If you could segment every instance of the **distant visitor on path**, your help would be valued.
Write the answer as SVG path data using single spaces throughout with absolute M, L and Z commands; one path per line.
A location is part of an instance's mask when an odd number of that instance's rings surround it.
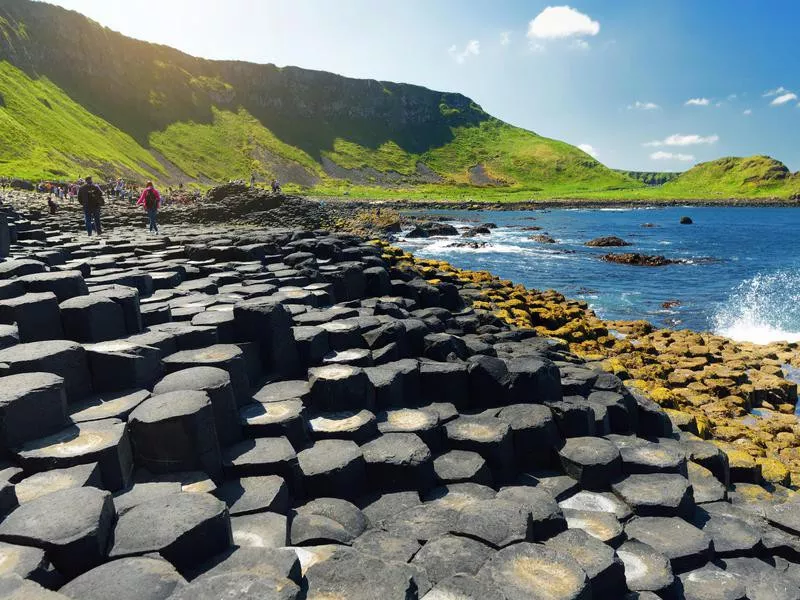
M 105 202 L 102 191 L 99 186 L 94 183 L 91 176 L 87 176 L 84 184 L 78 189 L 78 200 L 83 208 L 87 233 L 90 237 L 94 228 L 98 236 L 102 234 L 102 230 L 100 216 L 100 211 Z
M 152 233 L 158 233 L 157 214 L 161 204 L 161 194 L 156 190 L 152 181 L 148 181 L 145 188 L 139 198 L 137 205 L 143 206 L 149 218 L 149 231 Z
M 252 173 L 250 179 L 250 186 L 251 188 L 255 187 L 256 178 L 256 174 L 254 173 Z
M 271 188 L 273 193 L 279 193 L 281 192 L 281 188 L 279 183 L 277 179 L 273 179 L 271 183 Z
M 53 215 L 56 214 L 58 206 L 51 196 L 49 197 L 48 198 L 48 204 L 49 214 Z

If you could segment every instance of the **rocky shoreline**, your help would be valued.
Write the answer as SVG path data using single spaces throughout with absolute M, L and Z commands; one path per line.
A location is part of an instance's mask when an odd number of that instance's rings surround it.
M 652 207 L 772 207 L 779 208 L 800 207 L 800 200 L 773 198 L 758 199 L 730 198 L 716 200 L 700 199 L 647 199 L 625 200 L 603 199 L 559 199 L 516 201 L 484 200 L 478 201 L 448 200 L 419 200 L 355 199 L 344 197 L 312 197 L 313 200 L 342 205 L 354 209 L 373 209 L 380 206 L 399 211 L 434 210 L 506 211 L 522 211 L 546 209 L 591 209 L 606 208 L 629 209 Z
M 391 228 L 396 215 L 281 198 L 260 211 L 224 203 L 165 209 L 161 236 L 146 235 L 143 215 L 126 205 L 107 205 L 104 236 L 88 238 L 74 206 L 48 216 L 37 210 L 42 198 L 14 194 L 0 209 L 0 251 L 9 254 L 0 264 L 0 440 L 4 456 L 0 486 L 0 596 L 58 598 L 246 598 L 485 600 L 623 598 L 800 598 L 800 464 L 795 385 L 784 378 L 785 365 L 799 366 L 796 345 L 753 346 L 693 332 L 654 331 L 647 323 L 603 323 L 580 302 L 411 255 L 384 242 L 341 230 L 372 233 Z

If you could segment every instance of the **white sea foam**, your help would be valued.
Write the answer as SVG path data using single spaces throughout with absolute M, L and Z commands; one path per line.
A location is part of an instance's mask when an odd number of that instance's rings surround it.
M 800 342 L 800 271 L 781 271 L 769 274 L 760 274 L 741 283 L 734 291 L 726 302 L 718 308 L 712 319 L 714 332 L 737 341 L 747 341 L 759 344 L 766 344 L 778 341 Z

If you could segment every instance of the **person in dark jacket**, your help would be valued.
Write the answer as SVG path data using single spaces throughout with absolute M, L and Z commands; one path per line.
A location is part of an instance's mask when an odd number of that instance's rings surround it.
M 152 181 L 148 181 L 146 186 L 138 200 L 137 205 L 143 206 L 148 214 L 149 222 L 149 232 L 158 234 L 157 213 L 161 203 L 161 197 L 159 193 L 155 188 Z
M 85 183 L 78 189 L 78 200 L 83 207 L 87 234 L 91 237 L 93 229 L 98 235 L 102 235 L 102 230 L 100 218 L 100 212 L 101 206 L 105 203 L 102 191 L 93 181 L 91 175 L 85 178 Z

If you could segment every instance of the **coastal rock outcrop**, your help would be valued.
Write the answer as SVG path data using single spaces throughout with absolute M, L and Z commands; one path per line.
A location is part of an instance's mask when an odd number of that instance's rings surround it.
M 458 230 L 450 224 L 438 222 L 425 222 L 417 225 L 405 236 L 409 238 L 424 238 L 436 236 L 458 236 Z
M 636 253 L 624 253 L 616 254 L 612 253 L 603 255 L 601 259 L 606 262 L 637 266 L 655 267 L 676 264 L 680 264 L 681 261 L 671 259 L 658 255 L 647 255 Z
M 619 339 L 582 304 L 551 292 L 538 293 L 487 274 L 465 271 L 351 234 L 322 229 L 165 224 L 159 237 L 125 224 L 125 207 L 109 214 L 102 238 L 85 238 L 72 215 L 47 217 L 3 206 L 13 229 L 36 226 L 45 239 L 12 243 L 0 280 L 4 294 L 21 298 L 31 277 L 90 300 L 53 304 L 52 315 L 60 321 L 90 323 L 99 341 L 61 341 L 54 326 L 43 341 L 26 342 L 7 334 L 0 355 L 0 417 L 10 427 L 0 439 L 5 458 L 0 481 L 0 557 L 9 574 L 0 574 L 0 594 L 47 595 L 41 584 L 67 595 L 89 594 L 107 584 L 120 597 L 214 598 L 239 592 L 286 598 L 419 598 L 467 594 L 484 599 L 622 597 L 654 590 L 667 597 L 685 582 L 727 580 L 748 587 L 748 561 L 761 561 L 772 585 L 796 590 L 800 529 L 792 481 L 768 458 L 760 462 L 742 441 L 725 453 L 702 437 L 736 436 L 719 421 L 713 430 L 676 406 L 693 403 L 710 414 L 734 411 L 730 396 L 752 386 L 746 401 L 783 412 L 797 401 L 796 388 L 783 384 L 773 363 L 756 377 L 751 365 L 709 360 L 724 351 L 714 340 L 686 332 L 667 338 L 644 325 L 619 324 Z M 116 304 L 118 318 L 93 320 L 99 297 Z M 645 385 L 645 377 L 673 379 L 666 393 Z M 69 285 L 39 277 L 69 271 Z M 776 437 L 795 431 L 776 419 Z
M 585 243 L 585 246 L 592 247 L 619 247 L 630 246 L 631 244 L 621 238 L 614 236 L 605 236 L 596 238 Z
M 536 242 L 546 244 L 555 244 L 556 240 L 552 237 L 546 234 L 538 234 L 530 237 L 530 239 Z

